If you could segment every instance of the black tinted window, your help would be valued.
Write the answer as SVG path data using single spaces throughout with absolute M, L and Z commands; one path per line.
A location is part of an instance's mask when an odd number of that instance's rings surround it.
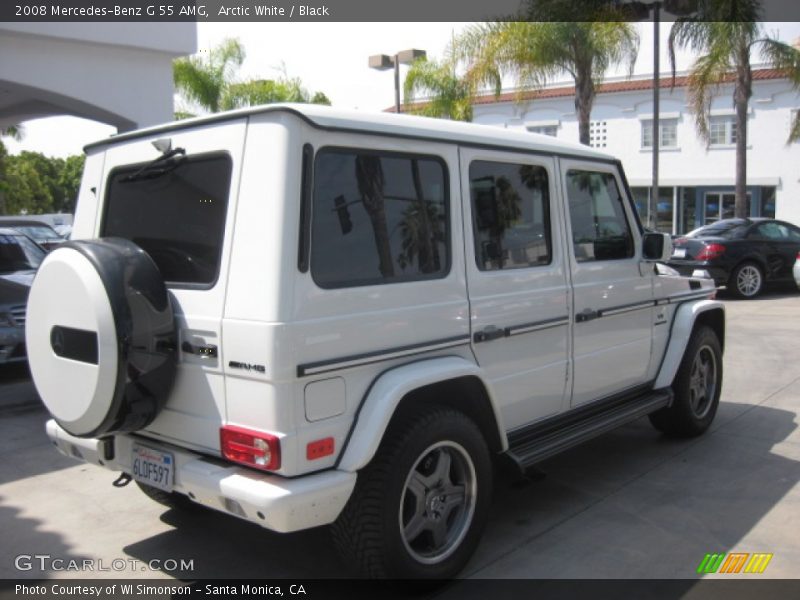
M 32 270 L 38 268 L 45 256 L 45 252 L 28 238 L 20 235 L 10 235 L 0 234 L 0 273 L 7 273 L 22 270 Z
M 323 288 L 331 288 L 389 283 L 445 276 L 449 268 L 447 182 L 444 163 L 435 158 L 349 150 L 327 149 L 317 154 L 314 169 L 311 250 L 311 271 L 314 281 Z
M 142 247 L 154 260 L 168 283 L 210 285 L 216 281 L 219 268 L 231 175 L 231 161 L 226 155 L 182 158 L 176 162 L 148 168 L 141 173 L 142 165 L 115 170 L 111 176 L 101 236 L 127 238 Z
M 707 225 L 694 230 L 688 233 L 685 237 L 693 238 L 712 237 L 718 237 L 726 239 L 734 239 L 743 237 L 747 232 L 749 227 L 749 223 L 745 221 L 737 221 L 723 220 Z
M 575 258 L 579 262 L 597 260 L 612 260 L 632 257 L 634 252 L 633 239 L 623 206 L 623 199 L 620 193 L 614 176 L 609 173 L 569 170 L 566 177 Z
M 538 166 L 482 161 L 475 161 L 470 164 L 469 174 L 474 230 L 476 263 L 480 270 L 493 270 L 528 267 L 547 264 L 551 261 L 548 178 L 546 169 Z

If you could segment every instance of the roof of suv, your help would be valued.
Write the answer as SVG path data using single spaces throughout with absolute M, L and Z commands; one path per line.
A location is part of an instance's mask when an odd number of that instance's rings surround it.
M 375 134 L 422 139 L 433 141 L 452 141 L 469 145 L 504 147 L 607 161 L 616 160 L 610 155 L 580 144 L 563 141 L 546 135 L 514 131 L 492 126 L 402 114 L 382 113 L 341 109 L 312 104 L 273 104 L 246 108 L 163 124 L 113 136 L 87 145 L 84 151 L 141 137 L 189 128 L 199 127 L 209 123 L 242 118 L 264 113 L 281 111 L 294 114 L 317 128 L 333 130 L 366 132 Z

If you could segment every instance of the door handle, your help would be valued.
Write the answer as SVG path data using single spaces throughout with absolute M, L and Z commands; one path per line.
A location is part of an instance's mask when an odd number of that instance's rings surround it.
M 507 331 L 504 329 L 499 329 L 495 326 L 491 325 L 474 334 L 474 341 L 477 343 L 495 340 L 507 336 Z
M 216 358 L 218 355 L 218 349 L 216 345 L 194 345 L 187 341 L 184 341 L 181 346 L 181 350 L 186 353 L 195 355 L 201 358 Z
M 577 314 L 575 318 L 576 322 L 587 322 L 596 319 L 600 316 L 600 312 L 595 310 L 589 309 L 588 308 Z

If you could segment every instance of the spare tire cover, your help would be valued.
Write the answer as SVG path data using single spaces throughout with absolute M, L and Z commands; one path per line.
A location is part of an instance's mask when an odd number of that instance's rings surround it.
M 96 437 L 106 434 L 135 431 L 150 424 L 165 404 L 174 381 L 176 366 L 176 326 L 170 298 L 158 268 L 146 252 L 129 240 L 118 238 L 66 242 L 49 253 L 38 270 L 29 295 L 26 325 L 26 342 L 30 368 L 37 391 L 53 417 L 67 432 L 80 437 Z

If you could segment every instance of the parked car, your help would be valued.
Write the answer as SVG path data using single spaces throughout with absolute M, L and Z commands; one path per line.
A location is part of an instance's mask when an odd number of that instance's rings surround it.
M 800 291 L 800 252 L 798 252 L 793 268 L 793 275 L 796 285 Z
M 52 249 L 65 241 L 51 226 L 43 222 L 37 222 L 27 218 L 0 217 L 0 227 L 12 228 L 28 236 L 43 248 L 48 251 Z
M 24 332 L 26 316 L 26 303 L 35 272 L 47 253 L 26 236 L 12 229 L 0 228 L 0 365 L 15 362 L 20 362 L 26 359 Z
M 564 449 L 645 415 L 665 435 L 696 436 L 707 430 L 717 410 L 722 381 L 725 316 L 711 280 L 672 275 L 654 266 L 671 255 L 670 236 L 641 230 L 619 160 L 586 146 L 489 127 L 402 115 L 374 115 L 311 105 L 269 105 L 126 133 L 87 147 L 85 195 L 79 198 L 72 240 L 50 252 L 37 273 L 28 304 L 28 353 L 36 388 L 53 418 L 45 425 L 49 437 L 64 454 L 131 477 L 149 497 L 174 508 L 196 503 L 281 533 L 331 524 L 339 554 L 369 576 L 442 578 L 456 575 L 474 552 L 491 509 L 493 459 L 510 461 L 521 472 Z
M 673 255 L 667 263 L 683 275 L 689 275 L 698 270 L 707 271 L 718 286 L 724 286 L 738 297 L 748 299 L 757 297 L 767 283 L 791 282 L 793 278 L 792 270 L 800 247 L 800 228 L 787 222 L 771 219 L 725 219 L 703 226 L 673 241 Z

